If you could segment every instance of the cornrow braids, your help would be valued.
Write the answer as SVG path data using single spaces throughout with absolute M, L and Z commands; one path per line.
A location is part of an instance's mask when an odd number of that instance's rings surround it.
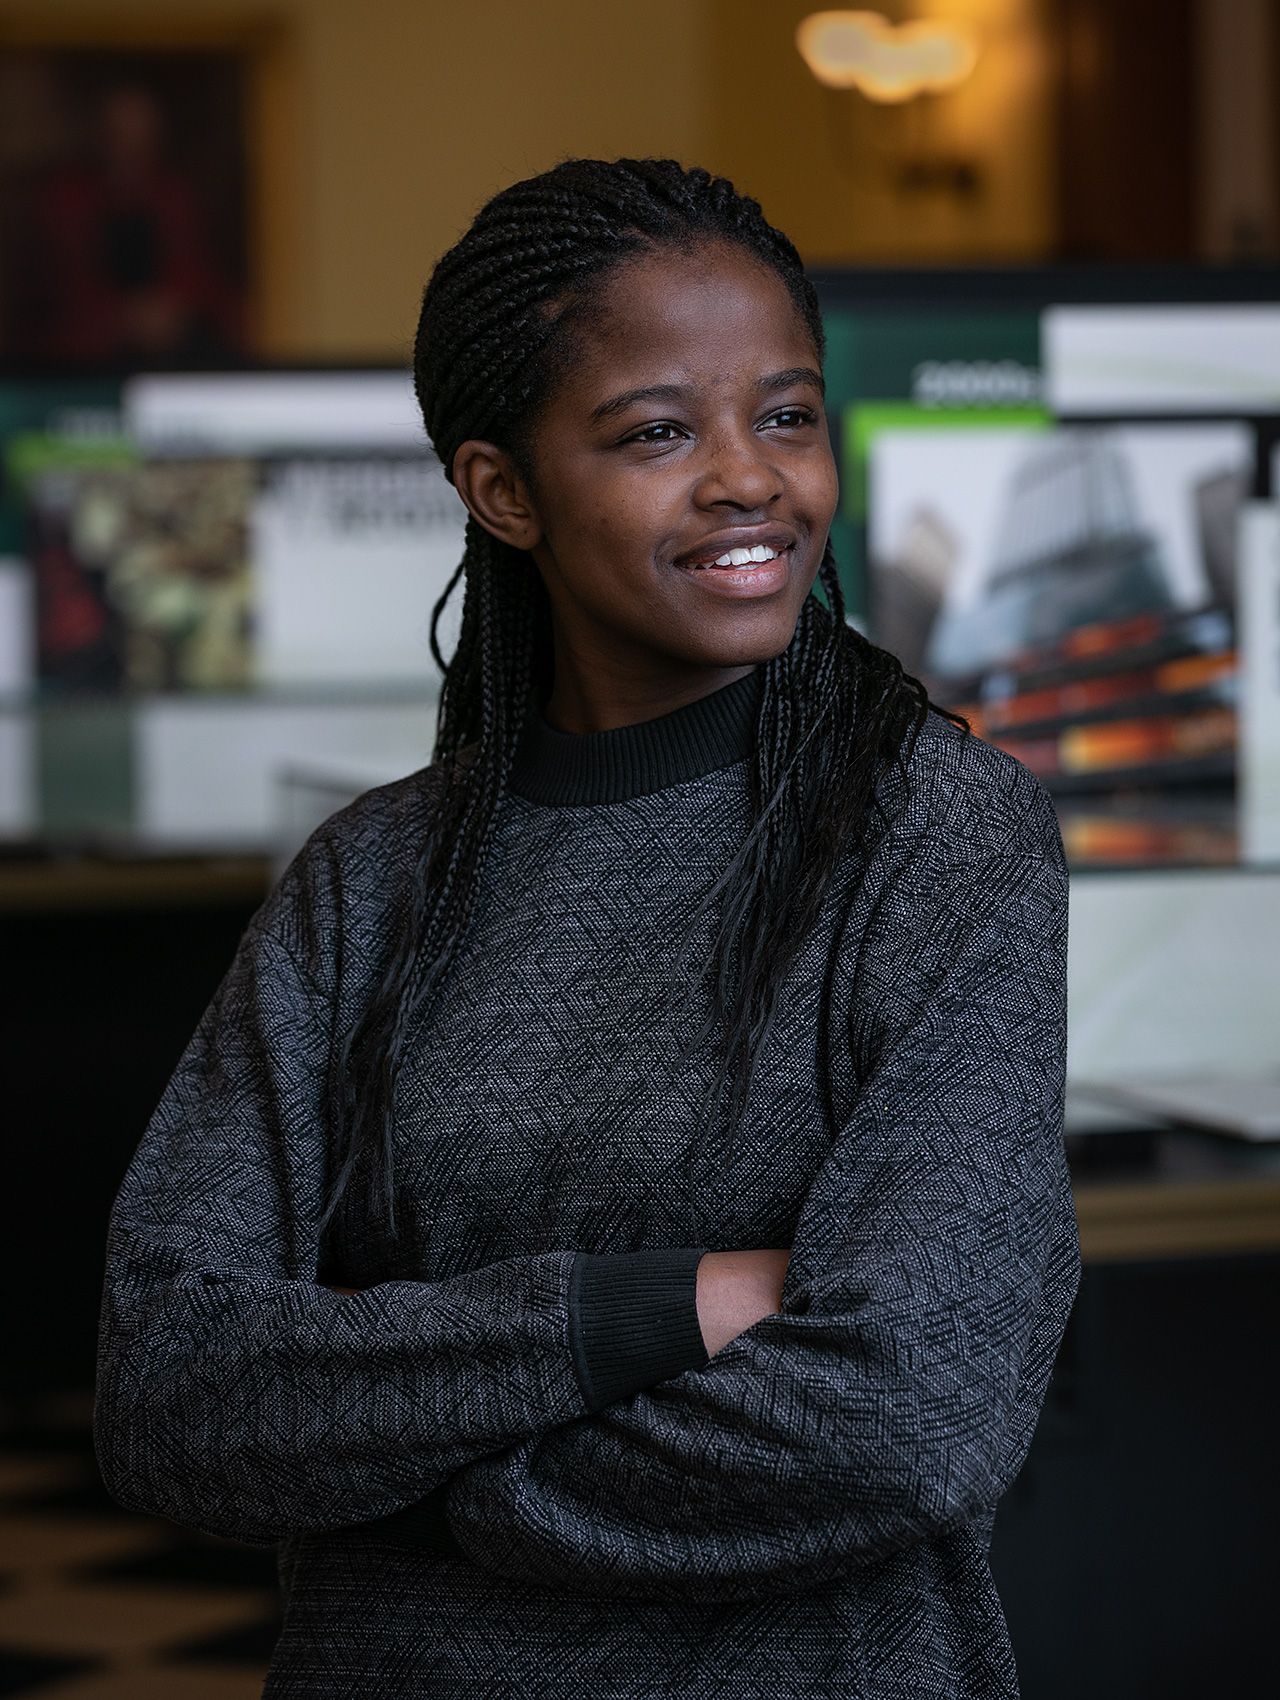
M 572 366 L 576 330 L 588 320 L 607 278 L 630 257 L 658 250 L 690 251 L 710 240 L 733 241 L 782 280 L 822 360 L 825 338 L 817 298 L 793 243 L 767 221 L 759 204 L 720 176 L 667 159 L 569 160 L 496 194 L 434 269 L 424 291 L 414 348 L 414 385 L 426 430 L 451 482 L 457 448 L 474 437 L 505 448 L 527 476 L 540 412 Z M 904 768 L 930 705 L 924 686 L 849 624 L 829 543 L 817 575 L 827 603 L 807 597 L 790 647 L 766 664 L 750 790 L 752 829 L 688 922 L 678 953 L 684 986 L 710 985 L 712 1010 L 689 1040 L 682 1063 L 719 1030 L 719 1061 L 707 1100 L 705 1126 L 721 1114 L 732 1134 L 748 1101 L 753 1060 L 770 1033 L 783 977 L 817 915 L 837 860 L 868 841 L 883 814 L 877 787 L 888 766 Z M 463 946 L 532 689 L 551 685 L 551 604 L 531 556 L 502 543 L 471 518 L 461 562 L 433 609 L 430 644 L 443 676 L 432 764 L 444 763 L 445 787 L 414 869 L 405 925 L 374 997 L 338 1047 L 331 1082 L 345 1148 L 320 1225 L 323 1230 L 357 1171 L 373 1182 L 366 1198 L 396 1234 L 392 1151 L 397 1078 L 406 1049 Z M 460 578 L 465 585 L 461 629 L 454 655 L 446 660 L 437 642 L 440 617 Z M 713 940 L 709 972 L 684 973 L 699 927 L 710 917 Z

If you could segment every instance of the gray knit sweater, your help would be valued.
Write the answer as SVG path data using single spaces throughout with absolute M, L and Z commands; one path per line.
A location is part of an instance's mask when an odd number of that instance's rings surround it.
M 277 1545 L 285 1616 L 264 1695 L 375 1699 L 405 1696 L 927 1700 L 1017 1695 L 1015 1664 L 986 1557 L 995 1506 L 1023 1462 L 1079 1278 L 1078 1243 L 1062 1143 L 1068 873 L 1048 794 L 1021 764 L 931 713 L 863 881 L 850 854 L 789 974 L 732 1155 L 696 1125 L 712 1062 L 678 1071 L 666 976 L 686 914 L 749 828 L 748 776 L 760 672 L 654 721 L 605 733 L 564 734 L 533 715 L 500 813 L 466 949 L 410 1053 L 396 1135 L 398 1238 L 373 1231 L 358 1198 L 321 1245 L 315 1227 L 336 1148 L 325 1087 L 335 1037 L 366 1002 L 405 919 L 410 869 L 443 778 L 439 765 L 366 794 L 315 832 L 256 916 L 139 1144 L 111 1213 L 100 1324 L 94 1439 L 106 1485 L 124 1506 L 249 1543 Z M 696 1261 L 706 1248 L 793 1246 L 781 1307 L 707 1360 L 693 1304 Z

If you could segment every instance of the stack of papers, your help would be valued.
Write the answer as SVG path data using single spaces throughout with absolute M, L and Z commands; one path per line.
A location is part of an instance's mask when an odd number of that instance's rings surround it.
M 1199 1078 L 1189 1079 L 1172 1078 L 1080 1083 L 1081 1088 L 1095 1099 L 1138 1114 L 1159 1117 L 1169 1122 L 1203 1128 L 1254 1142 L 1280 1141 L 1280 1078 Z

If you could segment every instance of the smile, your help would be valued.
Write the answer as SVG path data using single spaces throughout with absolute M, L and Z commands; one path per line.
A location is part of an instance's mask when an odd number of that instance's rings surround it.
M 795 544 L 758 544 L 748 548 L 729 548 L 713 559 L 698 560 L 692 559 L 680 564 L 681 571 L 698 584 L 700 596 L 718 599 L 766 601 L 784 591 L 792 581 L 792 564 L 795 553 Z
M 699 570 L 711 567 L 723 568 L 728 567 L 742 568 L 765 563 L 779 558 L 785 551 L 761 544 L 749 549 L 737 548 L 729 550 L 713 560 L 705 561 L 690 561 L 683 564 L 690 569 Z

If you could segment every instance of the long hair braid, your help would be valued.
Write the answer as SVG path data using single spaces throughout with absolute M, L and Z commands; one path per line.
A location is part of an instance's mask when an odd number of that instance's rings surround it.
M 458 446 L 474 437 L 500 445 L 529 474 L 539 412 L 572 364 L 576 329 L 588 320 L 605 279 L 631 255 L 719 240 L 736 243 L 782 280 L 822 359 L 824 334 L 817 298 L 793 243 L 766 220 L 758 202 L 721 177 L 665 159 L 573 160 L 498 192 L 436 266 L 425 288 L 414 348 L 414 383 L 426 430 L 449 478 Z M 679 946 L 681 973 L 708 917 L 713 928 L 710 967 L 683 979 L 710 986 L 712 1009 L 688 1041 L 685 1061 L 719 1031 L 719 1059 L 705 1107 L 722 1110 L 725 1086 L 733 1083 L 727 1123 L 736 1128 L 748 1098 L 753 1063 L 771 1031 L 782 978 L 817 916 L 837 860 L 868 840 L 879 816 L 878 781 L 890 763 L 904 769 L 930 704 L 924 685 L 850 625 L 829 544 L 817 575 L 828 605 L 807 597 L 790 647 L 766 664 L 750 780 L 751 830 L 692 914 Z M 408 1045 L 463 946 L 532 691 L 551 684 L 550 601 L 530 555 L 506 545 L 469 518 L 462 560 L 433 609 L 430 645 L 443 676 L 432 764 L 444 764 L 445 786 L 418 856 L 398 943 L 373 998 L 339 1045 L 334 1071 L 337 1120 L 346 1144 L 320 1226 L 326 1224 L 355 1173 L 367 1165 L 374 1182 L 372 1202 L 396 1233 L 392 1151 L 397 1077 Z M 439 651 L 438 622 L 459 578 L 465 583 L 460 636 L 452 658 Z

